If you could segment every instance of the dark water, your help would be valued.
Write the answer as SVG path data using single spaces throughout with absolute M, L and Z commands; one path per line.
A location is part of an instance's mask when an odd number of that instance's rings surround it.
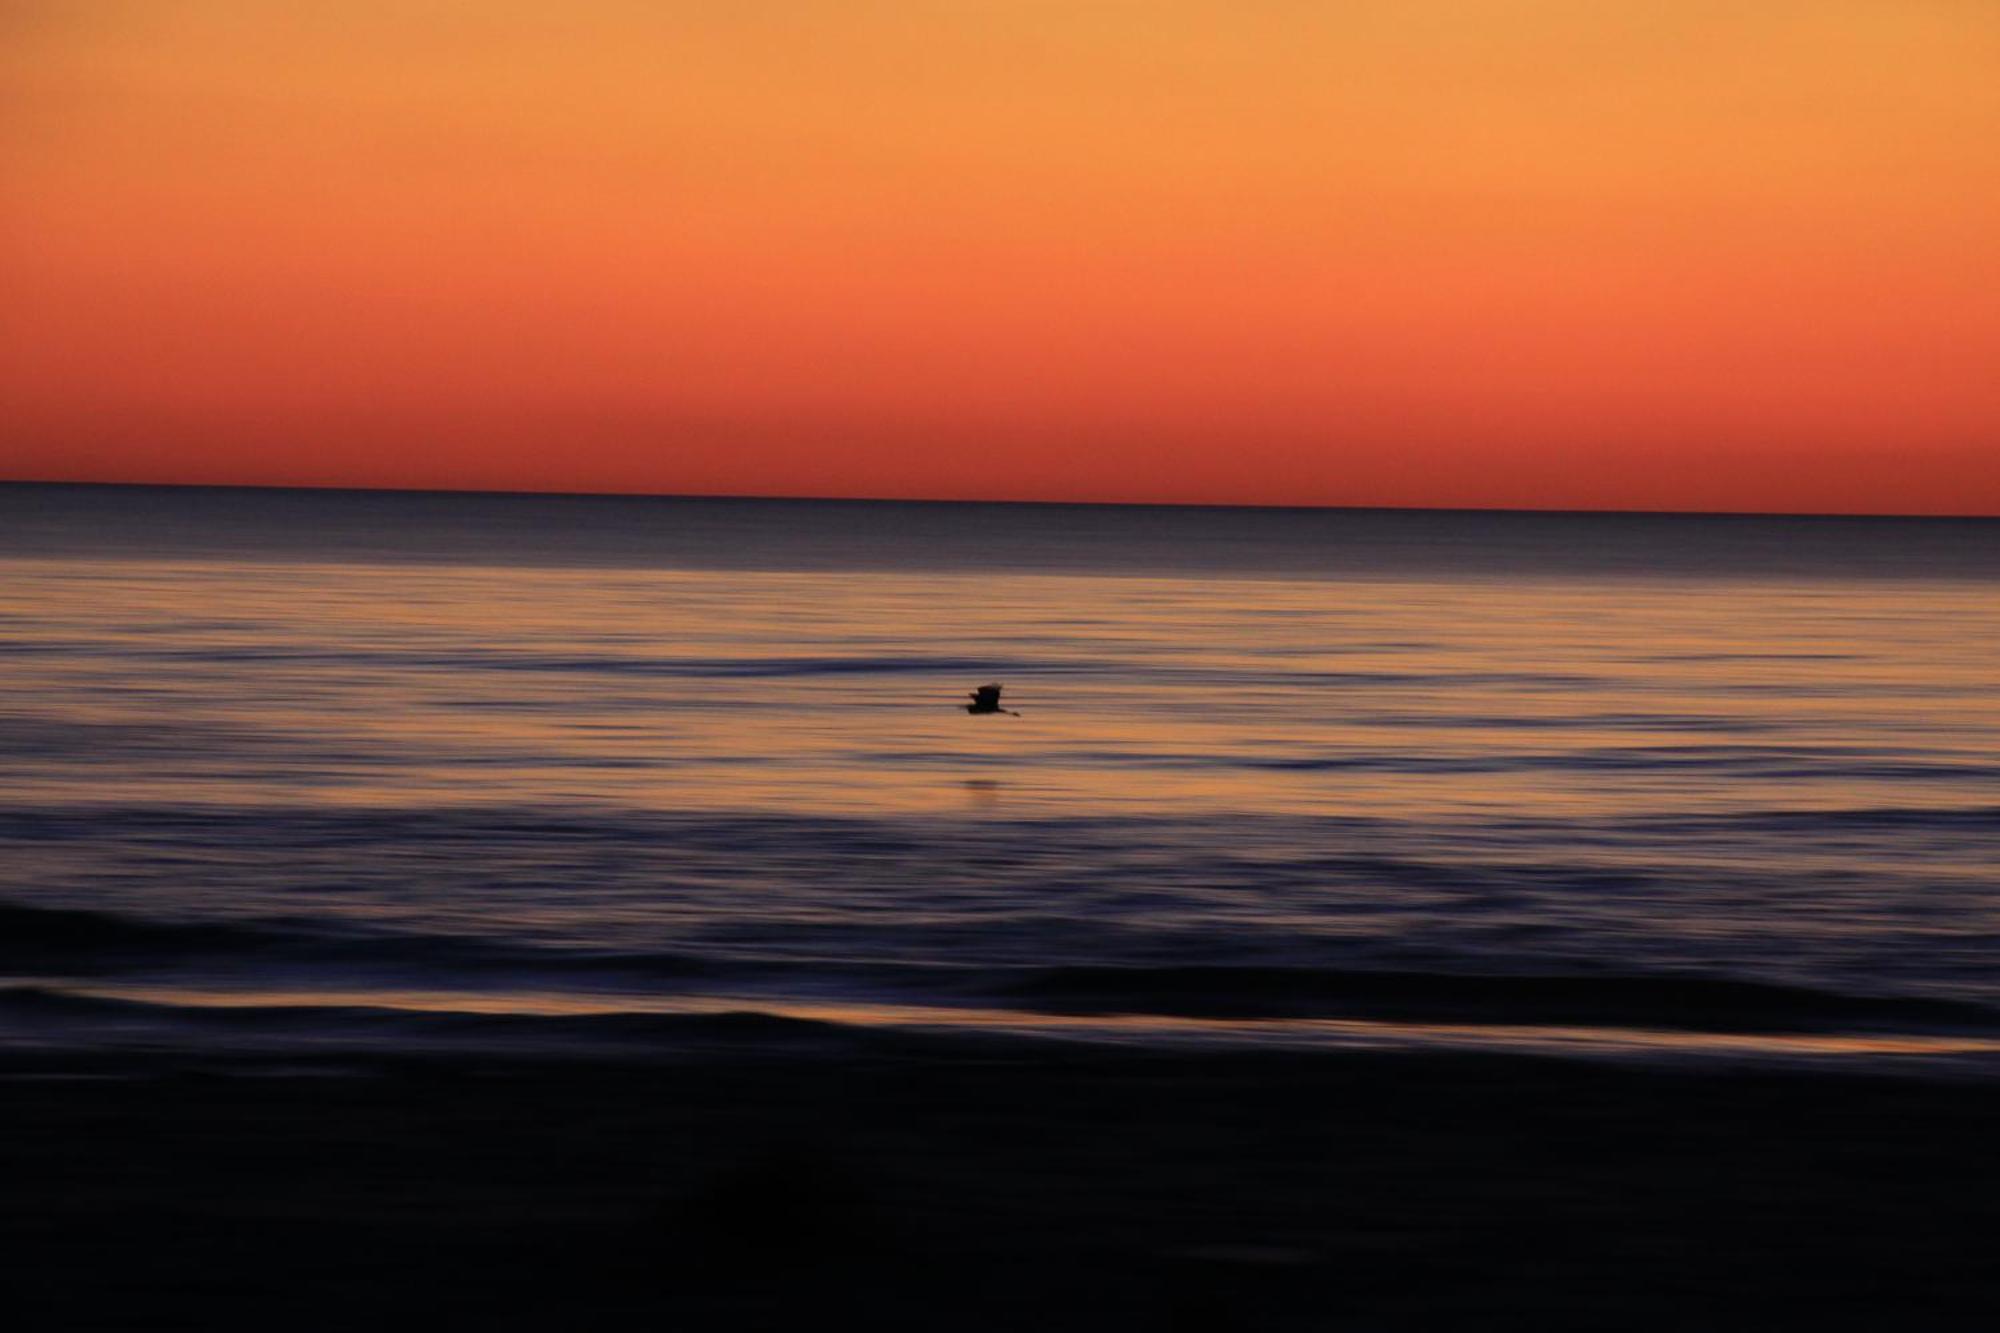
M 1142 509 L 98 489 L 0 486 L 0 1033 L 23 1046 L 499 1044 L 652 1050 L 770 1031 L 726 1012 L 811 1020 L 824 1037 L 856 1025 L 1157 1043 L 1522 1047 L 1620 1056 L 2000 1067 L 2000 522 Z M 1022 717 L 970 718 L 955 701 L 990 678 Z

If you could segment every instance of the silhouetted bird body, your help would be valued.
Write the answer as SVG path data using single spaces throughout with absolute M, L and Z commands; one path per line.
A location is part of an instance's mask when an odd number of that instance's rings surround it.
M 1000 707 L 1001 686 L 997 684 L 989 684 L 979 687 L 968 696 L 974 701 L 966 706 L 966 712 L 975 715 L 986 715 L 1002 713 L 1012 716 L 1021 716 L 1016 712 Z

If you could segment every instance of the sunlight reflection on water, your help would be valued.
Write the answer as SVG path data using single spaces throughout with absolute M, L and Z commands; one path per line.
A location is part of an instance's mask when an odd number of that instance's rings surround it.
M 1176 810 L 1404 815 L 1850 808 L 1900 804 L 1916 786 L 1928 805 L 1989 804 L 2000 772 L 2000 696 L 1990 686 L 2000 601 L 1980 587 L 1735 585 L 1724 599 L 1681 584 L 1215 581 L 1058 576 L 876 575 L 16 562 L 9 566 L 8 693 L 34 707 L 7 711 L 5 794 L 104 800 L 196 795 L 213 801 L 615 803 L 626 807 L 922 814 L 966 809 L 970 783 L 1004 784 L 1009 814 Z M 1023 717 L 969 719 L 957 707 L 966 688 L 992 677 Z

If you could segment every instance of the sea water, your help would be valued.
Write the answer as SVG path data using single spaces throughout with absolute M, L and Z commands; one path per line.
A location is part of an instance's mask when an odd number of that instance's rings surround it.
M 13 486 L 0 488 L 0 1024 L 14 1046 L 519 1044 L 666 1052 L 727 1014 L 760 1014 L 796 1033 L 1027 1034 L 1060 1041 L 1537 1048 L 1626 1057 L 2000 1064 L 2000 521 L 1137 508 Z M 968 716 L 967 692 L 992 681 L 1018 716 Z

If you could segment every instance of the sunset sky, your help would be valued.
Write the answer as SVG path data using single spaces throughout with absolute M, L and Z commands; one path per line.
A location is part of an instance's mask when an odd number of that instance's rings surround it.
M 1004 499 L 2000 514 L 2000 4 L 1992 0 L 101 0 L 97 0 L 0 0 L 0 478 Z

